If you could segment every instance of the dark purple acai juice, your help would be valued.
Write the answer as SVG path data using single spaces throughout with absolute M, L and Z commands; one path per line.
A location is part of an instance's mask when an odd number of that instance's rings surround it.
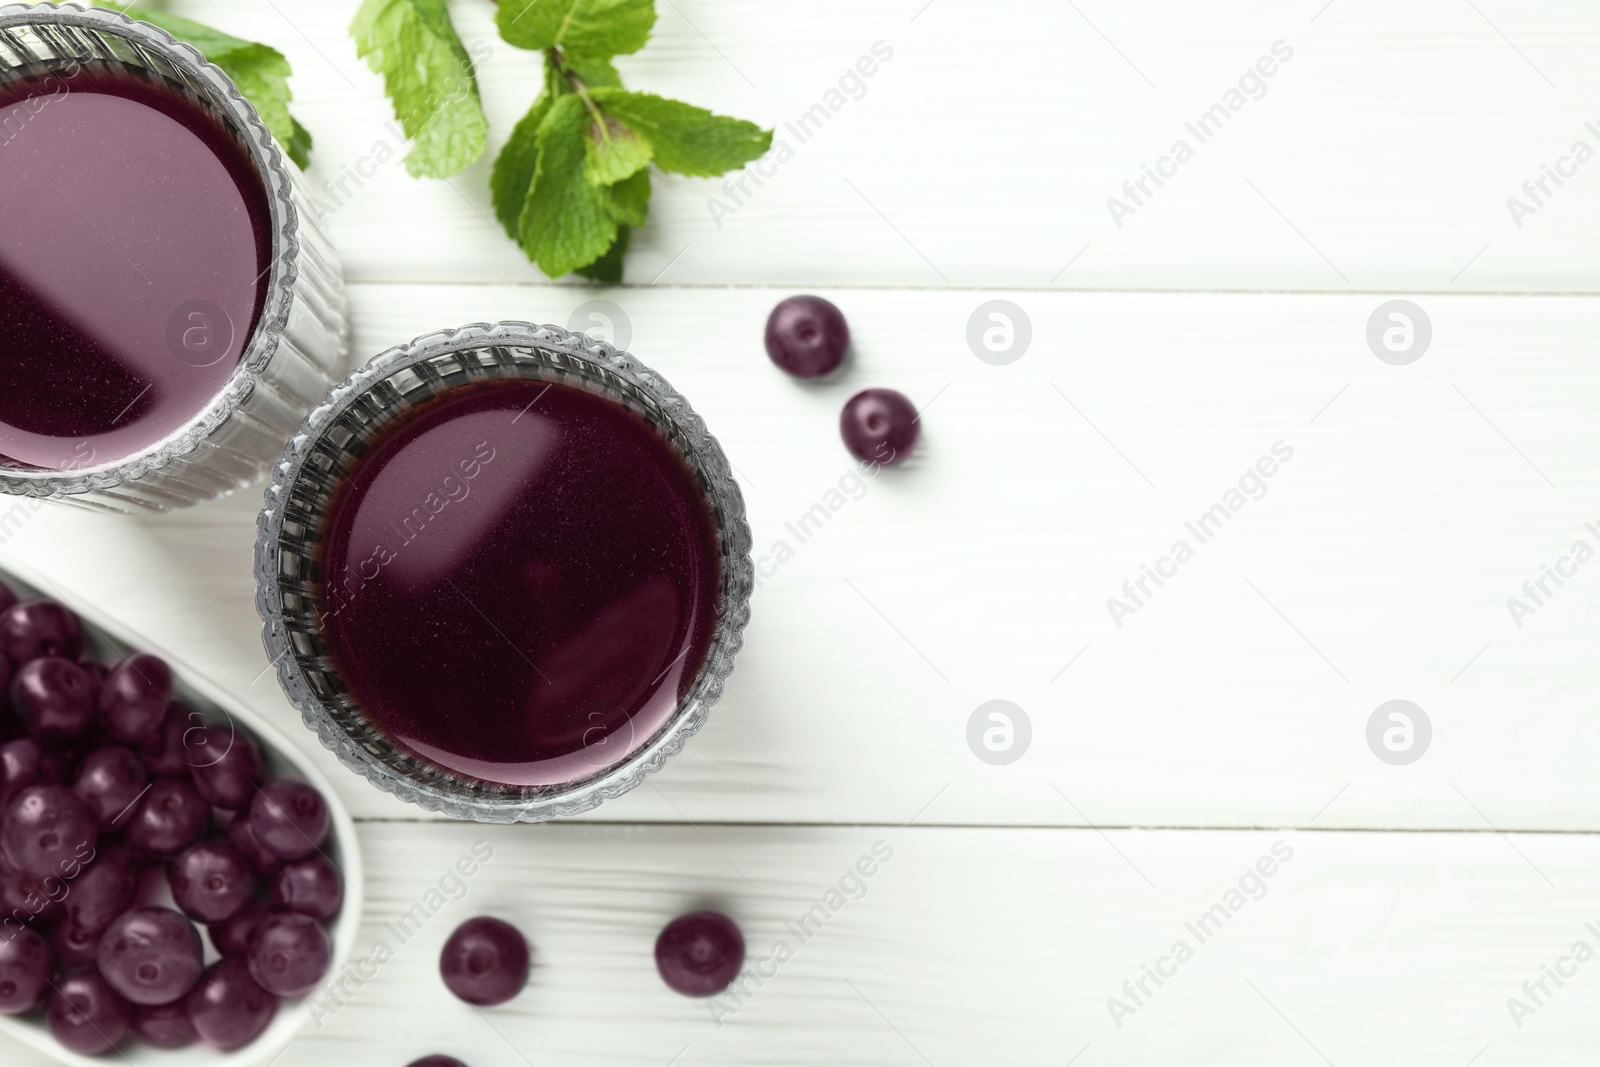
M 225 385 L 238 366 L 263 304 L 272 241 L 266 190 L 244 147 L 212 112 L 171 86 L 128 72 L 93 66 L 76 72 L 28 76 L 0 86 L 0 459 L 26 468 L 73 469 L 120 460 L 148 448 L 192 420 Z
M 572 385 L 511 378 L 459 387 L 407 412 L 386 430 L 330 504 L 323 528 L 323 631 L 341 676 L 367 720 L 399 744 L 446 771 L 509 786 L 548 786 L 580 780 L 625 760 L 667 722 L 701 670 L 712 642 L 721 580 L 719 537 L 705 492 L 679 451 L 643 417 L 619 403 Z

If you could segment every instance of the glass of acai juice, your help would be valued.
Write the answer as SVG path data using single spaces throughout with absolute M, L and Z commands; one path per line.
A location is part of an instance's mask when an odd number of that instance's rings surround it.
M 296 171 L 236 86 L 195 49 L 116 11 L 41 4 L 0 6 L 0 492 L 109 510 L 166 509 L 221 495 L 258 479 L 312 404 L 338 379 L 345 350 L 344 292 L 339 263 L 308 209 Z
M 430 810 L 482 821 L 535 821 L 582 811 L 636 786 L 684 744 L 722 694 L 748 619 L 753 572 L 743 500 L 723 450 L 685 399 L 655 372 L 608 345 L 554 327 L 504 321 L 430 334 L 376 357 L 314 408 L 278 467 L 259 524 L 256 571 L 266 650 L 292 703 L 330 749 L 379 787 Z

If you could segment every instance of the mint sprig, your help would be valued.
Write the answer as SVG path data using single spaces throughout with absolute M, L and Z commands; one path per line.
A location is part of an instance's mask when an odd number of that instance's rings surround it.
M 496 218 L 532 262 L 551 278 L 573 273 L 605 282 L 619 282 L 632 229 L 646 223 L 651 189 L 650 164 L 662 171 L 691 176 L 715 176 L 737 169 L 768 152 L 773 131 L 688 104 L 624 88 L 611 60 L 644 47 L 656 20 L 655 0 L 501 0 L 495 20 L 502 37 L 513 46 L 542 52 L 545 64 L 540 93 L 513 131 L 491 168 L 490 187 Z M 426 49 L 444 47 L 460 66 L 466 58 L 441 0 L 365 0 L 352 28 L 362 53 L 381 73 L 407 133 L 418 142 L 407 162 L 413 174 L 454 173 L 444 168 L 411 167 L 411 160 L 428 145 L 456 137 L 464 148 L 447 157 L 456 170 L 481 154 L 485 125 L 473 82 L 470 109 L 438 108 L 417 133 L 403 116 L 416 102 L 443 98 L 437 72 L 448 72 Z M 374 47 L 375 27 L 387 27 L 388 51 Z
M 412 176 L 444 178 L 462 170 L 481 156 L 487 146 L 488 124 L 481 105 L 473 64 L 451 22 L 444 0 L 363 0 L 350 27 L 359 54 L 382 79 L 403 130 L 414 145 L 404 161 Z
M 237 38 L 200 23 L 174 15 L 152 11 L 130 4 L 106 4 L 134 18 L 155 25 L 180 41 L 192 45 L 233 80 L 244 97 L 250 101 L 266 126 L 293 161 L 302 169 L 308 168 L 313 136 L 288 111 L 293 96 L 287 82 L 293 71 L 286 57 L 270 46 Z
M 589 115 L 583 100 L 573 93 L 556 98 L 541 121 L 534 136 L 538 157 L 535 176 L 527 192 L 518 225 L 521 246 L 549 277 L 557 277 L 593 263 L 608 252 L 616 238 L 619 222 L 605 186 L 597 185 L 585 178 L 584 165 Z

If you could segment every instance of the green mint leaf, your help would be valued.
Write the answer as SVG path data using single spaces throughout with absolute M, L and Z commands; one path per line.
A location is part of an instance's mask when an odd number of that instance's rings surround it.
M 502 37 L 513 46 L 535 50 L 559 47 L 570 55 L 603 58 L 635 52 L 645 44 L 656 19 L 654 0 L 501 0 L 496 20 Z
M 525 252 L 548 277 L 555 278 L 595 262 L 611 248 L 619 227 L 610 210 L 607 195 L 584 178 L 586 133 L 590 117 L 583 99 L 574 93 L 555 99 L 537 131 L 539 159 L 537 172 L 519 221 L 520 242 Z
M 292 94 L 287 81 L 293 71 L 285 56 L 272 47 L 234 37 L 210 27 L 178 16 L 139 9 L 132 12 L 133 5 L 113 5 L 139 19 L 161 28 L 180 41 L 190 44 L 226 73 L 255 108 L 262 120 L 288 156 L 303 169 L 308 166 L 312 141 L 310 133 L 293 118 L 289 110 Z
M 480 157 L 487 146 L 488 124 L 481 105 L 472 62 L 451 22 L 443 0 L 363 0 L 350 27 L 358 52 L 384 80 L 386 92 L 413 147 L 406 157 L 407 170 L 414 176 L 443 178 L 458 172 Z
M 648 170 L 641 170 L 628 178 L 603 188 L 608 210 L 615 219 L 626 226 L 645 226 L 651 190 L 651 182 Z
M 603 112 L 620 120 L 651 147 L 653 162 L 665 171 L 695 176 L 714 176 L 736 169 L 766 153 L 771 146 L 772 130 L 764 131 L 751 122 L 716 115 L 705 109 L 650 94 L 630 92 L 619 88 L 596 88 L 590 95 Z
M 146 10 L 135 3 L 122 4 L 118 3 L 109 5 L 137 20 L 144 21 L 161 28 L 179 40 L 192 45 L 203 53 L 211 62 L 217 62 L 216 56 L 249 48 L 253 43 L 229 35 L 208 26 L 174 15 Z
M 591 121 L 587 131 L 585 177 L 593 184 L 610 185 L 623 180 L 644 169 L 651 160 L 651 146 L 638 138 L 632 131 L 610 116 L 606 116 L 603 123 Z
M 538 166 L 539 152 L 537 133 L 552 104 L 552 95 L 546 92 L 541 94 L 524 117 L 518 122 L 494 163 L 490 179 L 492 199 L 496 216 L 512 239 L 519 238 L 519 221 L 533 186 Z
M 620 88 L 622 84 L 619 76 L 613 65 L 605 58 L 589 58 L 567 54 L 562 57 L 566 68 L 589 88 L 610 87 Z
M 313 139 L 309 130 L 300 124 L 291 117 L 290 121 L 292 126 L 289 139 L 285 146 L 285 150 L 291 159 L 303 170 L 309 166 L 311 152 L 313 145 Z
M 619 228 L 617 236 L 610 248 L 601 258 L 588 265 L 577 269 L 576 273 L 589 279 L 609 284 L 620 284 L 623 278 L 624 259 L 630 240 L 631 230 L 629 226 L 624 225 Z

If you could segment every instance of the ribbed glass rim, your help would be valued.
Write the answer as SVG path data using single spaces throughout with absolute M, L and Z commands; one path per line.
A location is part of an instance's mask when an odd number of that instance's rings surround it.
M 286 695 L 324 746 L 382 790 L 433 812 L 483 822 L 533 822 L 580 813 L 638 786 L 698 731 L 721 694 L 743 640 L 754 583 L 751 536 L 742 496 L 725 453 L 686 399 L 657 373 L 613 346 L 554 326 L 508 321 L 472 324 L 425 335 L 376 356 L 314 408 L 290 443 L 266 490 L 255 553 L 258 611 L 262 619 L 264 649 Z M 722 584 L 711 648 L 690 692 L 664 726 L 631 756 L 582 780 L 553 787 L 513 787 L 449 775 L 363 724 L 359 708 L 347 698 L 315 623 L 316 552 L 319 521 L 336 488 L 347 441 L 376 430 L 419 401 L 460 384 L 507 376 L 512 367 L 552 380 L 582 381 L 638 409 L 673 441 L 695 472 L 711 506 L 721 545 Z
M 257 380 L 277 350 L 293 305 L 299 247 L 299 218 L 292 200 L 293 180 L 278 146 L 255 109 L 229 77 L 193 46 L 178 41 L 164 30 L 111 9 L 49 3 L 0 5 L 0 34 L 27 30 L 47 44 L 63 65 L 88 62 L 129 63 L 160 73 L 173 72 L 199 93 L 235 133 L 262 178 L 266 189 L 272 237 L 272 251 L 265 299 L 259 319 L 234 375 L 217 395 L 191 421 L 144 450 L 104 464 L 71 471 L 0 466 L 0 493 L 49 498 L 111 488 L 139 479 L 189 453 L 234 415 L 256 386 Z M 84 42 L 55 30 L 64 26 L 94 34 L 95 45 L 86 54 L 75 46 Z

